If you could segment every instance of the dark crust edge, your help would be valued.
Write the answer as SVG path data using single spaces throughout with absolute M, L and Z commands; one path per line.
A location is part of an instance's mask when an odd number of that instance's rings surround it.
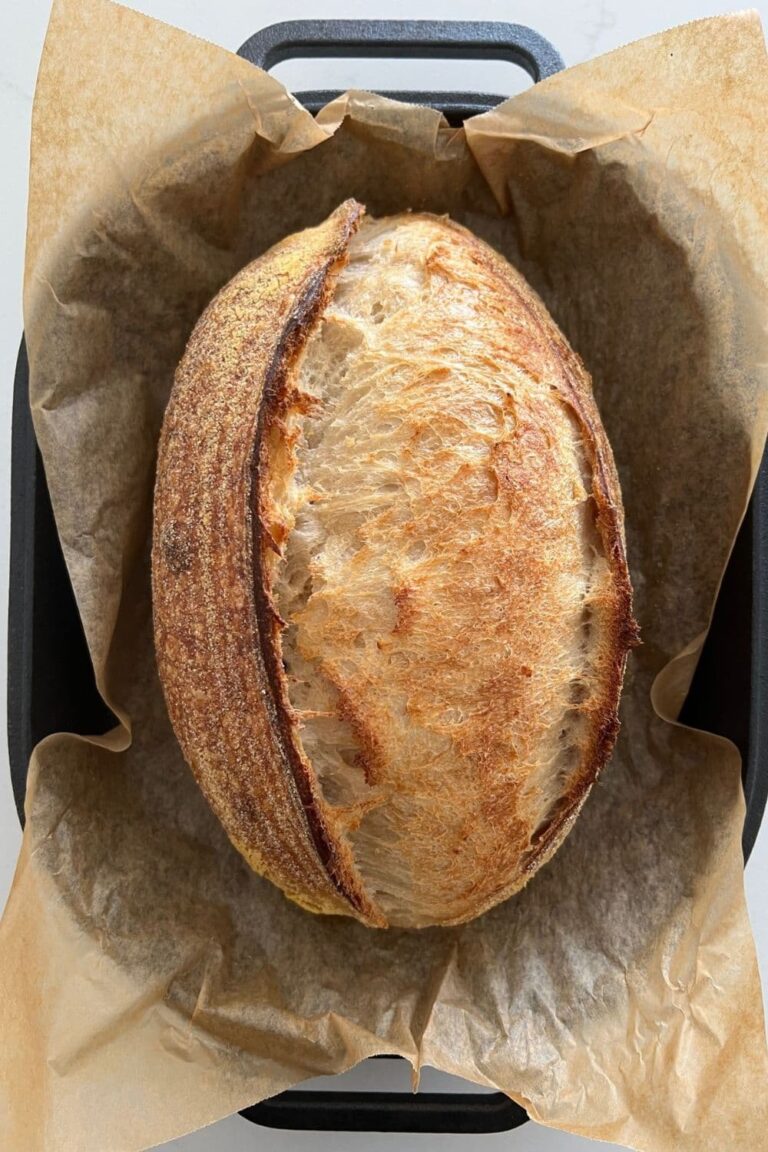
M 592 738 L 584 754 L 582 771 L 569 791 L 560 801 L 545 831 L 539 834 L 536 850 L 526 860 L 525 871 L 536 871 L 557 849 L 613 752 L 620 729 L 618 711 L 628 654 L 640 641 L 638 625 L 633 615 L 631 582 L 628 569 L 622 519 L 623 504 L 612 452 L 592 394 L 590 377 L 580 359 L 556 329 L 548 334 L 550 347 L 562 365 L 564 381 L 567 385 L 562 394 L 585 433 L 584 443 L 592 475 L 592 496 L 595 506 L 595 525 L 600 536 L 613 581 L 613 600 L 608 639 L 609 653 L 601 669 L 602 701 L 591 720 Z
M 290 771 L 306 816 L 309 833 L 320 861 L 335 889 L 366 923 L 385 927 L 387 921 L 367 896 L 362 886 L 350 884 L 350 869 L 340 857 L 338 840 L 319 807 L 316 778 L 301 753 L 289 697 L 279 640 L 282 623 L 275 609 L 265 556 L 276 548 L 262 511 L 263 482 L 268 465 L 263 448 L 267 434 L 279 422 L 287 404 L 287 391 L 292 369 L 312 330 L 330 300 L 336 275 L 346 261 L 347 248 L 365 210 L 359 203 L 349 200 L 342 206 L 346 211 L 334 245 L 323 264 L 310 277 L 284 326 L 264 382 L 250 464 L 250 494 L 254 605 L 260 645 L 260 655 L 265 671 L 266 700 L 278 749 Z
M 478 261 L 498 277 L 535 324 L 542 338 L 561 368 L 559 394 L 572 411 L 583 432 L 583 441 L 592 476 L 592 497 L 596 507 L 595 523 L 611 573 L 614 592 L 608 638 L 610 653 L 600 669 L 600 701 L 590 721 L 591 737 L 582 756 L 582 768 L 575 782 L 556 805 L 552 816 L 523 861 L 522 871 L 528 879 L 552 856 L 566 835 L 614 749 L 620 728 L 618 710 L 628 654 L 640 642 L 639 629 L 632 612 L 632 589 L 627 563 L 623 527 L 623 503 L 612 451 L 593 396 L 589 373 L 532 287 L 517 270 L 489 245 L 454 220 L 442 218 L 441 222 L 451 231 L 462 236 L 473 250 Z

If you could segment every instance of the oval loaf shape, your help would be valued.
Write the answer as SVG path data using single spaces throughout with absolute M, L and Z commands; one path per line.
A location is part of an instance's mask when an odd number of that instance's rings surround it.
M 526 281 L 490 247 L 448 219 L 416 213 L 368 221 L 360 204 L 348 200 L 322 225 L 287 238 L 238 274 L 216 297 L 198 322 L 179 368 L 162 430 L 156 486 L 152 568 L 156 650 L 170 718 L 187 762 L 230 838 L 252 867 L 311 911 L 352 915 L 370 926 L 456 924 L 475 917 L 521 888 L 564 839 L 613 747 L 626 653 L 635 640 L 618 479 L 586 371 Z

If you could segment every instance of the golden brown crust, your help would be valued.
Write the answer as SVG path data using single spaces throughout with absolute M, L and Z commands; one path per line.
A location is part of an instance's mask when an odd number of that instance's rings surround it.
M 331 801 L 302 740 L 311 710 L 299 717 L 284 666 L 286 626 L 275 603 L 275 591 L 301 499 L 292 486 L 303 435 L 301 421 L 313 414 L 319 402 L 300 387 L 299 370 L 310 336 L 333 310 L 333 293 L 363 209 L 348 201 L 324 225 L 288 239 L 240 273 L 201 317 L 178 372 L 161 439 L 155 504 L 153 591 L 158 662 L 172 723 L 198 781 L 234 843 L 254 867 L 310 910 L 351 914 L 369 925 L 459 923 L 479 914 L 521 887 L 562 842 L 613 747 L 618 729 L 617 708 L 627 651 L 635 640 L 618 479 L 586 371 L 524 279 L 486 245 L 451 221 L 411 214 L 380 223 L 424 250 L 424 282 L 438 286 L 423 318 L 407 312 L 385 348 L 403 347 L 402 394 L 390 398 L 390 413 L 411 438 L 398 456 L 400 473 L 435 492 L 423 504 L 419 532 L 430 548 L 448 544 L 440 593 L 432 604 L 429 579 L 408 575 L 415 520 L 375 515 L 359 531 L 339 589 L 330 577 L 297 617 L 304 654 L 322 682 L 336 718 L 355 737 L 354 794 Z M 577 762 L 555 789 L 556 803 L 542 809 L 542 787 L 526 783 L 526 764 L 542 771 L 552 750 L 535 761 L 543 723 L 533 715 L 544 677 L 555 677 L 568 652 L 554 639 L 573 615 L 574 581 L 584 547 L 576 511 L 560 514 L 559 499 L 576 508 L 588 472 L 595 549 L 603 565 L 588 592 L 595 623 L 590 634 L 589 691 L 560 713 L 576 732 Z M 436 419 L 466 425 L 475 451 L 488 442 L 488 429 L 473 428 L 499 381 L 504 376 L 505 427 L 482 464 L 463 462 L 461 437 L 433 454 L 422 391 L 434 390 Z M 364 668 L 346 661 L 360 635 L 356 596 L 378 586 L 382 557 L 387 570 L 376 642 Z M 451 729 L 441 713 L 453 710 L 450 664 L 461 678 L 462 658 L 472 685 L 469 721 Z M 366 437 L 379 419 L 374 410 L 367 425 L 350 427 L 349 452 L 363 453 L 362 491 L 369 477 L 375 499 L 377 456 L 365 465 Z M 455 527 L 466 497 L 487 538 L 464 539 Z M 387 893 L 387 867 L 415 876 L 413 899 Z M 445 777 L 421 770 L 430 747 L 444 746 Z M 362 348 L 375 375 L 379 329 L 363 327 Z M 486 650 L 489 666 L 465 659 L 474 640 Z M 482 587 L 499 624 L 490 624 L 484 602 L 465 604 Z M 511 546 L 504 540 L 505 523 L 523 536 Z M 573 584 L 559 607 L 557 589 L 565 578 Z M 470 357 L 465 366 L 454 345 L 464 340 Z M 564 672 L 549 704 L 569 687 Z M 438 486 L 442 460 L 451 489 Z M 529 616 L 542 636 L 526 634 Z M 453 627 L 472 630 L 451 641 Z M 339 315 L 332 324 L 355 326 Z M 537 557 L 538 532 L 546 553 Z
M 567 342 L 540 299 L 516 270 L 470 233 L 447 219 L 446 225 L 457 230 L 473 248 L 479 261 L 485 263 L 506 283 L 514 298 L 512 306 L 526 311 L 535 318 L 543 339 L 560 365 L 559 390 L 578 420 L 592 477 L 592 495 L 597 512 L 595 520 L 612 576 L 612 591 L 606 642 L 603 647 L 597 678 L 603 689 L 591 712 L 589 735 L 584 751 L 582 770 L 567 792 L 561 798 L 549 822 L 537 831 L 534 848 L 526 855 L 524 868 L 530 876 L 550 859 L 568 832 L 614 748 L 619 730 L 618 709 L 628 653 L 639 641 L 639 630 L 632 611 L 632 590 L 626 557 L 621 490 L 612 452 L 593 395 L 590 378 L 581 360 Z
M 378 792 L 350 839 L 361 874 L 392 924 L 461 923 L 519 889 L 562 841 L 611 750 L 617 730 L 616 708 L 627 645 L 634 639 L 622 535 L 618 482 L 586 374 L 529 286 L 488 247 L 448 220 L 410 214 L 363 226 L 301 371 L 327 391 L 317 414 L 310 411 L 288 469 L 301 468 L 314 496 L 282 509 L 287 525 L 300 515 L 315 525 L 309 536 L 325 540 L 308 567 L 320 579 L 298 611 L 285 611 L 290 668 L 299 656 L 299 677 L 332 686 L 331 711 L 355 738 L 356 753 L 345 758 Z M 298 698 L 294 740 L 318 750 L 319 731 Z M 429 559 L 429 576 L 410 576 L 409 535 L 419 539 Z M 338 787 L 339 767 L 333 748 L 319 749 L 331 765 L 320 771 Z M 340 529 L 333 507 L 355 506 L 350 529 Z M 355 394 L 353 417 L 345 416 L 344 379 Z M 330 449 L 321 449 L 323 421 L 331 431 Z M 495 410 L 496 430 L 489 438 L 487 411 Z M 278 476 L 284 464 L 275 458 L 267 469 Z M 584 551 L 600 559 L 592 575 Z M 342 449 L 332 429 L 346 428 Z M 361 642 L 362 633 L 378 637 L 375 646 Z M 281 499 L 276 493 L 273 514 L 279 522 Z M 339 338 L 351 350 L 337 359 Z M 585 579 L 582 609 L 575 594 Z
M 258 498 L 259 461 L 269 429 L 280 423 L 278 396 L 307 333 L 324 304 L 363 209 L 349 200 L 318 228 L 291 237 L 246 268 L 215 298 L 197 325 L 178 370 L 160 441 L 155 498 L 152 567 L 154 620 L 158 666 L 174 731 L 199 783 L 232 840 L 254 867 L 312 910 L 353 913 L 373 924 L 382 921 L 363 890 L 345 847 L 329 834 L 324 800 L 286 735 L 287 705 L 276 666 L 275 621 L 266 580 L 265 551 L 272 545 Z

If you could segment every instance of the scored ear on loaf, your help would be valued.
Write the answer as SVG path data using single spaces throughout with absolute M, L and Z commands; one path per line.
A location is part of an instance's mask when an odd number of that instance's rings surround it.
M 613 747 L 626 653 L 635 640 L 618 478 L 585 369 L 526 280 L 486 244 L 449 219 L 414 212 L 372 221 L 355 201 L 346 201 L 320 226 L 288 237 L 237 274 L 203 312 L 177 372 L 159 444 L 151 567 L 157 661 L 171 721 L 185 758 L 229 837 L 251 866 L 310 911 L 351 915 L 371 926 L 458 925 L 519 891 L 564 839 Z

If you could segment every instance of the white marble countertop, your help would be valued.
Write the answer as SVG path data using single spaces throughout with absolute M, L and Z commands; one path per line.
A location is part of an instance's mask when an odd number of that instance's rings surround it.
M 364 5 L 358 0 L 259 0 L 127 0 L 128 5 L 234 50 L 256 29 L 285 19 L 330 18 L 499 19 L 530 25 L 553 42 L 570 65 L 666 27 L 724 10 L 711 0 L 650 0 L 645 5 L 625 0 L 576 0 L 567 7 L 553 0 L 518 0 L 515 4 L 490 0 L 370 0 Z M 0 221 L 0 527 L 0 605 L 7 604 L 12 380 L 22 325 L 21 301 L 30 119 L 35 78 L 49 10 L 49 0 L 2 0 L 0 11 L 0 126 L 5 154 Z M 528 1124 L 514 1132 L 484 1136 L 422 1136 L 280 1132 L 252 1126 L 238 1117 L 231 1117 L 210 1128 L 165 1145 L 176 1152 L 310 1151 L 431 1152 L 439 1147 L 447 1152 L 498 1152 L 563 1152 L 612 1147 Z M 312 61 L 281 64 L 274 73 L 290 87 L 447 88 L 512 93 L 526 84 L 513 65 L 499 63 L 406 62 L 398 65 L 383 61 Z M 761 833 L 746 872 L 747 897 L 756 937 L 764 985 L 768 988 L 768 821 Z M 12 877 L 20 836 L 10 785 L 5 736 L 5 707 L 0 708 L 0 905 L 4 902 Z M 392 1068 L 388 1075 L 389 1088 L 406 1090 L 405 1075 Z M 352 1072 L 352 1086 L 371 1087 L 369 1069 Z M 445 1089 L 449 1077 L 425 1077 L 424 1088 Z M 6 612 L 0 609 L 0 648 L 6 649 Z M 768 24 L 768 0 L 757 6 Z M 4 701 L 5 660 L 0 666 Z

